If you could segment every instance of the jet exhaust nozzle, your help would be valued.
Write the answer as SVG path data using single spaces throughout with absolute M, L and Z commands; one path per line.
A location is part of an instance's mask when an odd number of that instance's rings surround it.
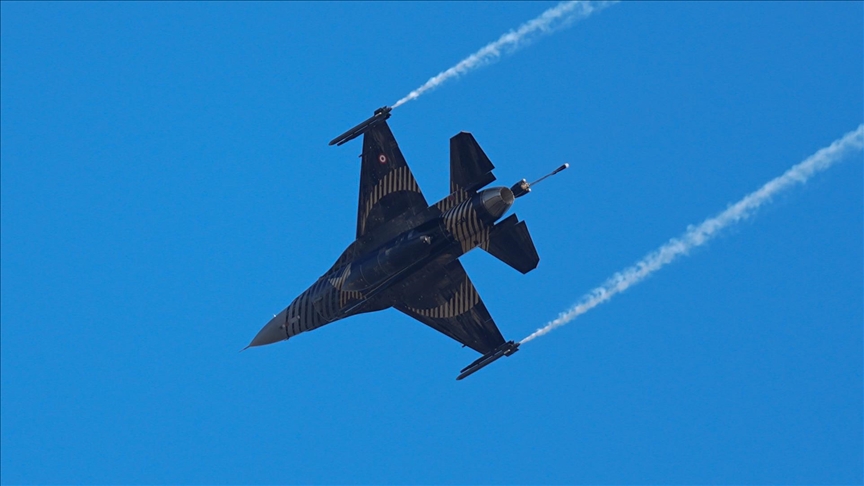
M 480 200 L 483 207 L 495 221 L 500 218 L 512 205 L 515 199 L 514 195 L 511 190 L 505 187 L 485 189 L 479 193 Z

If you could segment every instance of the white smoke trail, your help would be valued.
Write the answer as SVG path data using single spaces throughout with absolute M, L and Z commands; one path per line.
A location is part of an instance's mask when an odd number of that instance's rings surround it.
M 503 53 L 509 54 L 526 45 L 538 37 L 555 32 L 570 25 L 574 22 L 589 16 L 616 2 L 612 1 L 567 1 L 547 10 L 537 17 L 523 24 L 518 28 L 502 35 L 499 39 L 485 46 L 450 68 L 429 79 L 425 84 L 411 92 L 392 106 L 396 108 L 409 101 L 416 99 L 424 93 L 437 87 L 452 78 L 458 77 L 476 68 L 493 62 L 500 58 Z
M 770 181 L 760 188 L 729 207 L 718 215 L 708 219 L 697 226 L 690 226 L 682 236 L 672 239 L 634 265 L 614 275 L 601 285 L 582 297 L 578 303 L 543 327 L 523 339 L 520 343 L 525 343 L 545 334 L 556 328 L 564 325 L 597 306 L 609 300 L 615 295 L 640 282 L 653 273 L 683 255 L 687 254 L 689 250 L 704 244 L 718 234 L 721 230 L 750 216 L 775 195 L 799 183 L 803 184 L 816 173 L 827 169 L 837 162 L 853 153 L 861 151 L 864 144 L 864 123 L 854 131 L 850 132 L 791 168 L 782 175 Z

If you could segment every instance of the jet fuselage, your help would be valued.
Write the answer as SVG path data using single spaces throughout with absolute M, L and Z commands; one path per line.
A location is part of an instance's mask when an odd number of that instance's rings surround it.
M 446 264 L 474 248 L 488 243 L 489 231 L 512 205 L 515 199 L 512 191 L 506 187 L 492 187 L 470 195 L 462 191 L 456 191 L 429 208 L 429 217 L 419 219 L 417 224 L 370 251 L 345 259 L 357 242 L 349 246 L 336 264 L 264 326 L 251 342 L 250 346 L 265 345 L 288 339 L 298 334 L 359 313 L 381 310 L 393 305 L 387 291 L 419 272 L 431 262 Z

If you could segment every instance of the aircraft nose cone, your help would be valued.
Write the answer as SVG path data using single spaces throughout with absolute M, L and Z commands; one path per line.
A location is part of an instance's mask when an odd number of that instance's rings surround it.
M 285 327 L 286 321 L 286 314 L 287 308 L 272 318 L 257 334 L 250 343 L 248 347 L 252 347 L 270 344 L 287 339 L 287 335 Z
M 510 207 L 513 203 L 515 199 L 511 189 L 504 187 L 499 187 L 482 191 L 481 196 L 482 204 L 488 213 L 496 220 L 502 216 Z

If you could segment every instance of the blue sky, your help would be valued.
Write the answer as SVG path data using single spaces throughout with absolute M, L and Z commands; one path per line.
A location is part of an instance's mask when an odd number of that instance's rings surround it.
M 776 199 L 759 214 L 597 309 L 461 382 L 454 376 L 477 355 L 394 310 L 358 316 L 272 346 L 239 353 L 263 324 L 324 272 L 354 236 L 360 143 L 328 148 L 328 140 L 555 3 L 1 3 L 2 21 L 2 235 L 2 483 L 626 483 L 845 484 L 862 482 L 862 325 L 864 321 L 864 195 L 861 157 L 846 161 Z M 525 277 L 478 250 L 461 260 L 506 338 L 521 339 L 613 274 L 858 126 L 864 117 L 864 8 L 861 3 L 675 3 L 621 3 L 394 110 L 390 125 L 428 201 L 447 195 L 449 136 L 470 130 L 494 163 L 501 184 L 537 177 L 566 161 L 572 166 L 513 207 L 531 231 L 542 261 Z

